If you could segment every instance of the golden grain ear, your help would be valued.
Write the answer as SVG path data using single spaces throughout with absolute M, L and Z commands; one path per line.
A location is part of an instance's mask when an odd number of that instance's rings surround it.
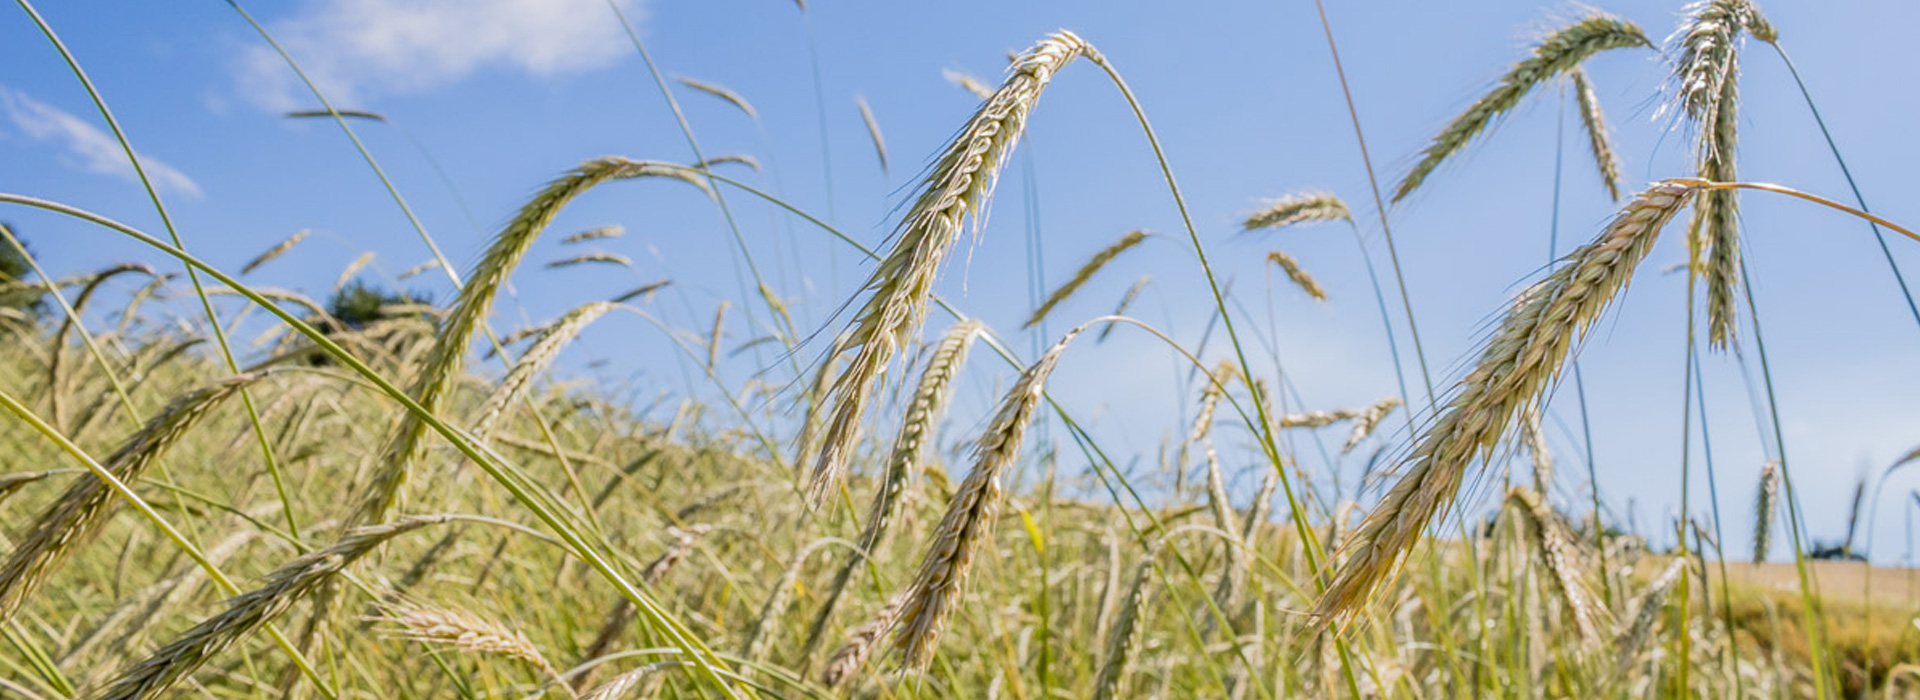
M 1242 224 L 1243 230 L 1277 229 L 1305 223 L 1332 221 L 1353 221 L 1350 211 L 1345 202 L 1333 194 L 1318 192 L 1308 192 L 1287 195 L 1267 202 L 1263 208 L 1245 218 Z
M 490 312 L 500 288 L 562 208 L 588 190 L 608 181 L 659 176 L 692 184 L 711 194 L 708 183 L 684 166 L 616 157 L 604 157 L 590 160 L 549 183 L 520 209 L 514 218 L 497 234 L 461 289 L 456 300 L 438 329 L 435 341 L 409 393 L 428 413 L 440 413 L 458 380 L 469 346 Z M 347 522 L 352 525 L 379 522 L 397 505 L 415 462 L 421 455 L 426 425 L 409 412 L 389 436 L 373 478 Z
M 992 422 L 975 443 L 973 467 L 954 494 L 941 521 L 928 540 L 928 549 L 911 583 L 903 591 L 895 644 L 907 669 L 924 670 L 931 661 L 946 622 L 962 596 L 974 556 L 988 536 L 1000 500 L 1003 475 L 1018 456 L 1026 432 L 1044 396 L 1044 385 L 1067 347 L 1089 326 L 1084 324 L 1068 332 L 1022 374 L 998 405 Z
M 877 553 L 898 513 L 911 471 L 935 442 L 935 427 L 945 411 L 953 391 L 955 377 L 964 365 L 973 342 L 985 332 L 985 325 L 970 319 L 956 324 L 948 330 L 928 360 L 888 454 L 880 484 L 867 511 L 865 526 L 856 543 L 859 551 L 845 562 L 827 589 L 825 600 L 807 634 L 803 656 L 814 648 L 823 633 L 840 598 L 853 578 L 867 561 Z
M 809 503 L 817 508 L 839 483 L 859 433 L 870 397 L 899 350 L 912 340 L 924 322 L 929 298 L 945 259 L 967 222 L 982 227 L 997 175 L 1023 134 L 1028 116 L 1057 71 L 1092 48 L 1071 32 L 1061 31 L 1047 37 L 1016 58 L 1006 81 L 977 111 L 936 162 L 898 228 L 895 243 L 864 286 L 871 294 L 835 341 L 835 355 L 849 350 L 855 353 L 832 384 L 828 401 L 821 405 L 825 425 L 807 487 Z M 830 357 L 820 371 L 828 371 L 835 365 Z
M 1714 182 L 1737 182 L 1736 168 L 1739 40 L 1744 31 L 1770 42 L 1774 35 L 1772 27 L 1749 0 L 1701 0 L 1690 6 L 1686 20 L 1668 41 L 1673 60 L 1674 105 L 1699 134 L 1695 153 L 1697 177 Z M 1738 194 L 1733 189 L 1714 189 L 1702 194 L 1695 206 L 1689 240 L 1693 273 L 1705 280 L 1709 346 L 1723 351 L 1736 343 L 1737 311 L 1741 269 L 1738 229 Z
M 1403 475 L 1373 509 L 1347 545 L 1351 555 L 1334 570 L 1333 580 L 1316 605 L 1316 612 L 1331 619 L 1356 611 L 1418 541 L 1422 533 L 1452 502 L 1468 469 L 1484 460 L 1514 424 L 1520 412 L 1541 399 L 1584 334 L 1625 287 L 1667 223 L 1696 194 L 1694 185 L 1672 181 L 1654 184 L 1627 203 L 1593 242 L 1573 252 L 1559 269 L 1520 294 L 1486 344 L 1475 366 L 1454 390 L 1452 400 L 1419 436 L 1400 466 Z
M 1421 186 L 1430 174 L 1445 161 L 1465 148 L 1473 139 L 1489 130 L 1500 117 L 1518 106 L 1525 96 L 1554 77 L 1575 69 L 1589 57 L 1602 51 L 1619 48 L 1652 47 L 1652 43 L 1636 25 L 1607 15 L 1597 13 L 1550 34 L 1535 46 L 1529 56 L 1512 67 L 1495 88 L 1454 119 L 1436 135 L 1419 160 L 1395 188 L 1391 201 L 1398 203 Z
M 223 611 L 198 624 L 140 662 L 126 667 L 91 697 L 95 700 L 145 700 L 158 697 L 203 666 L 207 661 L 269 623 L 332 580 L 334 576 L 387 541 L 427 525 L 446 522 L 447 516 L 404 516 L 384 524 L 347 530 L 333 545 L 299 557 L 267 574 L 261 586 L 227 600 Z
M 102 480 L 91 474 L 82 474 L 35 521 L 0 569 L 0 623 L 6 622 L 46 582 L 63 559 L 95 537 L 122 504 Z M 245 386 L 265 376 L 262 372 L 232 377 L 178 396 L 148 421 L 104 462 L 104 467 L 122 482 L 136 482 L 216 406 Z
M 1070 279 L 1052 292 L 1034 311 L 1022 325 L 1022 329 L 1035 327 L 1049 315 L 1054 308 L 1067 299 L 1104 267 L 1121 254 L 1143 242 L 1150 235 L 1143 231 L 1136 230 L 1126 234 L 1113 243 L 1099 251 L 1080 267 Z

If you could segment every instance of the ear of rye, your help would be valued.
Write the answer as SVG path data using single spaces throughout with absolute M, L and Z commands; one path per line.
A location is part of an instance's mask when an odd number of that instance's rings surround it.
M 855 353 L 833 385 L 824 407 L 827 417 L 808 487 L 809 501 L 817 507 L 838 483 L 857 438 L 870 396 L 900 348 L 908 344 L 924 323 L 929 295 L 944 261 L 969 218 L 977 228 L 985 223 L 988 201 L 1000 170 L 1024 131 L 1025 121 L 1056 72 L 1075 58 L 1090 53 L 1093 48 L 1071 33 L 1063 30 L 1045 38 L 1016 59 L 1005 82 L 979 109 L 945 150 L 919 189 L 919 193 L 900 225 L 893 246 L 863 287 L 872 293 L 835 341 L 836 350 Z
M 1460 151 L 1476 137 L 1490 129 L 1500 117 L 1515 108 L 1527 94 L 1552 78 L 1575 68 L 1594 54 L 1610 49 L 1653 46 L 1651 42 L 1635 24 L 1602 14 L 1595 14 L 1549 35 L 1533 48 L 1530 56 L 1514 65 L 1497 86 L 1449 123 L 1433 140 L 1417 163 L 1395 189 L 1391 201 L 1399 202 L 1421 186 L 1428 176 L 1446 160 Z
M 1689 185 L 1668 182 L 1654 184 L 1627 203 L 1595 241 L 1571 253 L 1559 269 L 1520 295 L 1488 342 L 1474 368 L 1457 386 L 1452 400 L 1418 439 L 1401 465 L 1402 477 L 1371 511 L 1347 545 L 1347 555 L 1315 609 L 1324 616 L 1343 616 L 1356 610 L 1414 546 L 1425 529 L 1454 498 L 1468 468 L 1483 460 L 1510 429 L 1519 413 L 1538 400 L 1554 381 L 1571 351 L 1612 300 L 1627 286 L 1637 265 L 1644 259 L 1664 226 L 1695 193 Z

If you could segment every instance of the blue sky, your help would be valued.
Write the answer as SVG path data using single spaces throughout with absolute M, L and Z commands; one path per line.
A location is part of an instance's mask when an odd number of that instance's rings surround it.
M 1239 319 L 1271 337 L 1308 409 L 1360 406 L 1398 391 L 1354 237 L 1337 225 L 1238 237 L 1235 223 L 1265 198 L 1305 189 L 1331 190 L 1351 203 L 1376 263 L 1387 257 L 1348 116 L 1312 3 L 895 3 L 816 0 L 805 15 L 783 0 L 674 3 L 624 0 L 662 71 L 729 86 L 757 107 L 757 122 L 715 98 L 675 87 L 705 152 L 754 154 L 765 173 L 727 168 L 872 244 L 882 239 L 917 170 L 965 120 L 976 100 L 941 77 L 949 69 L 995 81 L 1007 55 L 1056 28 L 1070 28 L 1100 47 L 1132 84 L 1157 128 L 1209 253 L 1251 316 Z M 601 154 L 691 161 L 673 117 L 604 2 L 307 0 L 249 7 L 343 108 L 374 109 L 393 120 L 355 128 L 451 258 L 464 268 L 533 189 L 578 162 Z M 323 297 L 355 256 L 376 253 L 364 277 L 380 282 L 429 258 L 425 246 L 335 125 L 278 116 L 318 105 L 226 3 L 194 3 L 49 4 L 41 9 L 96 81 L 160 183 L 190 249 L 229 271 L 300 228 L 316 235 L 248 280 Z M 1743 198 L 1744 237 L 1775 373 L 1790 464 L 1815 539 L 1839 538 L 1851 483 L 1920 443 L 1920 337 L 1864 224 L 1796 201 L 1752 194 Z M 1091 253 L 1133 228 L 1160 234 L 1116 262 L 1060 311 L 1050 330 L 1108 311 L 1135 278 L 1154 277 L 1135 314 L 1194 346 L 1210 304 L 1172 201 L 1141 132 L 1105 75 L 1082 63 L 1063 71 L 1034 113 L 1025 150 L 1009 165 L 988 228 L 954 257 L 940 292 L 1011 336 L 1030 309 L 1025 239 L 1037 228 L 1049 283 L 1063 279 Z M 1559 251 L 1592 237 L 1612 211 L 1557 87 L 1541 92 L 1389 214 L 1435 382 L 1458 378 L 1506 299 L 1541 272 L 1549 256 L 1557 138 L 1563 143 Z M 509 330 L 664 277 L 676 281 L 651 307 L 672 323 L 703 334 L 721 300 L 730 298 L 729 347 L 764 334 L 747 324 L 730 233 L 712 205 L 685 185 L 623 182 L 569 207 L 522 267 L 494 325 Z M 1393 3 L 1328 8 L 1376 167 L 1389 187 L 1435 130 L 1487 88 L 1542 30 L 1577 14 L 1571 6 L 1535 2 Z M 1676 224 L 1588 344 L 1583 360 L 1601 490 L 1613 509 L 1648 531 L 1679 506 L 1685 276 L 1659 273 L 1684 257 Z M 1907 194 L 1920 145 L 1911 135 L 1919 67 L 1904 50 L 1920 6 L 1889 1 L 1764 5 L 1811 86 L 1871 205 L 1893 221 L 1920 222 L 1920 204 Z M 0 188 L 90 208 L 158 233 L 158 221 L 84 94 L 22 11 L 0 12 Z M 1167 352 L 1144 335 L 1125 332 L 1074 348 L 1053 389 L 1123 460 L 1139 454 L 1143 479 L 1191 401 Z M 1742 62 L 1741 173 L 1844 199 L 1846 188 L 1784 66 L 1767 46 L 1749 42 Z M 727 196 L 770 283 L 792 300 L 803 330 L 822 328 L 869 268 L 818 230 L 732 191 Z M 1590 63 L 1630 185 L 1687 173 L 1688 139 L 1657 114 L 1666 68 L 1652 51 L 1614 51 Z M 1731 355 L 1705 355 L 1703 373 L 1728 550 L 1745 553 L 1762 441 L 1747 376 Z M 695 370 L 655 328 L 625 317 L 600 323 L 568 354 L 567 373 L 641 396 L 686 389 Z M 19 209 L 6 211 L 52 270 L 72 273 L 157 254 L 76 223 Z M 1585 477 L 1570 384 L 1554 403 L 1550 440 L 1561 460 L 1558 501 L 1585 502 Z M 980 352 L 951 422 L 952 436 L 978 429 L 1005 369 Z M 1897 560 L 1914 472 L 1889 481 L 1877 523 L 1876 560 Z M 1290 251 L 1329 288 L 1325 304 L 1271 281 L 1260 260 L 1273 247 Z M 1662 39 L 1679 19 L 1679 3 L 1631 1 L 1602 5 Z M 758 372 L 784 383 L 785 362 L 753 350 L 727 361 L 720 374 L 735 388 Z M 545 270 L 544 263 L 591 249 L 626 254 L 636 265 Z M 560 234 L 603 224 L 624 224 L 628 235 L 595 246 L 559 246 Z M 854 101 L 870 102 L 893 160 L 882 172 Z M 1243 431 L 1221 439 L 1246 491 L 1256 482 Z M 1920 242 L 1891 239 L 1897 260 L 1920 277 Z M 1696 421 L 1692 508 L 1708 506 Z M 402 284 L 447 298 L 449 286 L 436 272 Z M 1309 440 L 1294 436 L 1302 460 L 1323 479 L 1326 468 Z M 808 36 L 817 50 L 822 89 L 816 94 Z M 1361 464 L 1341 463 L 1349 488 Z

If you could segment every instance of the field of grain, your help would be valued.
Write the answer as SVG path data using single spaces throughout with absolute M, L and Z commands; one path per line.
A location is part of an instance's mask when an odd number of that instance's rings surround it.
M 935 154 L 876 231 L 836 227 L 812 205 L 765 188 L 756 155 L 703 153 L 679 101 L 706 99 L 757 122 L 755 103 L 724 84 L 662 72 L 619 3 L 607 3 L 674 118 L 695 159 L 581 154 L 521 201 L 474 203 L 497 223 L 471 253 L 436 241 L 361 139 L 344 140 L 417 233 L 426 262 L 383 280 L 366 250 L 322 290 L 281 288 L 273 279 L 322 241 L 302 229 L 227 269 L 202 260 L 101 91 L 31 1 L 21 14 L 71 69 L 161 225 L 145 228 L 30 192 L 0 192 L 0 208 L 58 217 L 146 247 L 146 258 L 99 270 L 45 270 L 31 229 L 0 226 L 0 698 L 112 700 L 159 698 L 1234 698 L 1920 698 L 1920 575 L 1864 562 L 1863 505 L 1920 450 L 1859 480 L 1843 543 L 1815 542 L 1784 446 L 1779 404 L 1743 253 L 1741 202 L 1763 198 L 1826 211 L 1887 251 L 1920 245 L 1904 223 L 1876 216 L 1861 196 L 1741 179 L 1741 124 L 1740 63 L 1770 58 L 1786 33 L 1749 0 L 1705 0 L 1677 9 L 1668 38 L 1598 9 L 1578 9 L 1530 39 L 1487 89 L 1413 154 L 1357 153 L 1373 181 L 1351 200 L 1309 189 L 1263 201 L 1232 231 L 1202 230 L 1150 112 L 1096 38 L 1065 30 L 1038 35 L 995 76 L 947 75 L 978 102 L 952 119 L 945 145 L 890 142 L 872 102 L 851 96 L 878 168 L 901 168 L 903 147 Z M 1490 315 L 1472 354 L 1443 358 L 1423 347 L 1405 270 L 1426 263 L 1394 248 L 1394 206 L 1435 182 L 1529 100 L 1555 100 L 1571 114 L 1569 167 L 1593 168 L 1615 213 L 1593 228 L 1553 222 L 1569 245 Z M 1012 172 L 1051 87 L 1072 81 L 1115 90 L 1182 227 L 1124 232 L 1032 284 L 1023 323 L 997 327 L 939 285 L 963 264 L 985 285 L 1011 263 L 970 257 L 998 183 Z M 1592 455 L 1550 446 L 1548 404 L 1588 417 L 1576 357 L 1610 320 L 1662 237 L 1684 242 L 1685 297 L 1650 301 L 1686 313 L 1685 440 L 1672 473 L 1682 508 L 1651 524 L 1629 522 L 1603 501 Z M 1398 393 L 1350 406 L 1303 406 L 1281 366 L 1271 306 L 1325 301 L 1329 270 L 1279 247 L 1305 227 L 1357 242 Z M 545 319 L 515 318 L 509 298 L 537 287 L 567 291 L 574 275 L 648 268 L 632 222 L 563 230 L 563 209 L 624 183 L 712 206 L 726 226 L 710 243 L 736 270 L 698 324 L 671 321 L 666 300 L 693 281 L 669 273 Z M 1111 336 L 1166 352 L 1187 389 L 1158 453 L 1114 450 L 1091 409 L 1049 382 Z M 1661 62 L 1656 106 L 1689 165 L 1641 186 L 1627 176 L 1587 64 L 1624 53 Z M 1758 483 L 1720 483 L 1691 462 L 1699 364 L 1740 362 L 1769 460 Z M 678 375 L 645 395 L 567 359 L 583 332 L 609 323 L 639 324 L 669 345 Z M 1179 313 L 1208 334 L 1191 344 L 1135 311 L 1156 280 L 1113 280 L 1112 267 L 1153 246 L 1159 267 L 1193 266 L 1203 304 Z M 828 290 L 781 282 L 782 255 L 748 244 L 766 219 L 859 258 L 859 284 Z M 390 119 L 335 101 L 310 81 L 317 108 L 284 115 L 353 136 Z M 1752 494 L 1752 514 L 1689 512 L 1689 488 Z M 1228 275 L 1221 242 L 1252 239 L 1266 287 Z M 412 276 L 443 277 L 452 294 L 436 299 L 402 290 Z M 1859 275 L 1901 275 L 1892 252 L 1858 261 Z M 980 416 L 949 417 L 965 389 L 988 395 Z M 1721 548 L 1731 527 L 1751 534 L 1753 553 Z M 1347 88 L 1331 22 L 1324 25 L 1338 80 Z M 233 3 L 265 47 L 274 35 Z M 1125 294 L 1088 301 L 1103 282 Z

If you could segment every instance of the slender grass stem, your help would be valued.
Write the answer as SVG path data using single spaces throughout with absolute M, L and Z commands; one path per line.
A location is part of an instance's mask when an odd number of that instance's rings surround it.
M 1437 412 L 1437 394 L 1426 360 L 1408 290 L 1389 224 L 1386 208 L 1368 150 L 1357 112 L 1328 19 L 1323 0 L 1314 0 L 1353 127 L 1373 198 L 1408 323 L 1410 333 L 1428 397 L 1429 408 Z
M 31 18 L 42 33 L 61 55 L 63 60 L 86 91 L 127 158 L 174 245 L 184 251 L 185 245 L 166 206 L 127 136 L 100 93 L 77 60 L 52 28 L 37 11 L 29 0 L 15 0 Z M 281 501 L 283 513 L 291 532 L 298 532 L 290 496 L 279 465 L 266 434 L 250 392 L 243 388 L 240 393 L 257 444 Z M 197 273 L 189 268 L 188 274 L 201 308 L 216 339 L 229 372 L 238 373 L 240 369 L 218 316 Z M 163 464 L 162 472 L 172 481 L 171 473 Z M 82 325 L 80 319 L 74 318 L 76 326 Z
M 1869 209 L 1860 189 L 1811 95 L 1810 91 L 1797 68 L 1782 45 L 1776 42 L 1769 42 L 1786 66 L 1804 100 L 1853 195 L 1855 201 L 1861 212 Z M 1916 305 L 1915 299 L 1899 266 L 1895 260 L 1877 221 L 1868 220 L 1877 243 L 1916 324 L 1920 327 L 1920 305 Z
M 47 200 L 0 192 L 0 202 L 32 207 L 87 221 L 137 240 L 204 272 L 237 291 L 315 343 L 325 353 L 377 386 L 381 392 L 451 443 L 567 543 L 569 549 L 614 586 L 644 614 L 651 625 L 694 658 L 696 669 L 728 698 L 741 697 L 734 683 L 722 675 L 720 661 L 685 625 L 621 574 L 619 561 L 603 551 L 606 547 L 600 534 L 575 522 L 572 510 L 544 493 L 543 488 L 492 452 L 429 411 L 402 390 L 331 339 L 244 284 L 190 254 L 127 225 L 88 211 Z

